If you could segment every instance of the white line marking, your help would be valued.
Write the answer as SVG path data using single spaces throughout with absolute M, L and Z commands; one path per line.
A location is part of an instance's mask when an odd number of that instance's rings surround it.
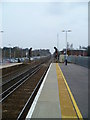
M 46 74 L 42 83 L 36 96 L 34 100 L 28 113 L 26 117 L 27 120 L 28 118 L 31 119 L 33 113 L 36 105 L 39 97 L 40 95 L 45 82 L 48 74 L 52 65 L 52 63 L 51 63 L 49 68 Z

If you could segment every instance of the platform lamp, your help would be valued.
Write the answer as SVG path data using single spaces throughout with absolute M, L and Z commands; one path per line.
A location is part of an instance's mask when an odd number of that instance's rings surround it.
M 7 44 L 10 46 L 10 62 L 11 60 L 11 44 Z
M 0 33 L 3 33 L 5 31 L 1 30 L 0 29 Z M 1 55 L 2 64 L 3 63 L 3 59 Z
M 66 54 L 65 61 L 65 65 L 67 65 L 67 33 L 72 31 L 70 30 L 63 30 L 61 31 L 66 33 Z

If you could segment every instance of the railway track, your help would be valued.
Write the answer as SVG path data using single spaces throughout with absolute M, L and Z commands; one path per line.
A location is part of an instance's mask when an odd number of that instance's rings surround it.
M 8 94 L 9 96 L 16 87 L 17 87 L 29 76 L 36 70 L 37 70 L 38 67 L 42 64 L 44 63 L 42 62 L 38 64 L 33 66 L 33 67 L 28 66 L 28 68 L 26 65 L 27 69 L 26 69 L 20 73 L 19 71 L 19 75 L 17 72 L 17 74 L 15 73 L 13 78 L 11 74 L 11 77 L 9 77 L 7 74 L 6 79 L 7 77 L 8 76 L 9 78 L 5 80 L 4 79 L 2 85 L 0 85 L 0 86 L 2 89 L 2 93 L 0 93 L 0 99 L 2 96 L 2 99 L 0 101 L 1 103 L 7 96 L 8 98 Z
M 42 64 L 40 62 L 36 61 L 37 62 L 34 61 L 28 64 L 22 64 L 22 68 L 20 64 L 20 68 L 17 69 L 17 66 L 16 69 L 17 70 L 15 70 L 11 72 L 11 71 L 9 68 L 10 72 L 6 74 L 1 77 L 0 76 L 0 81 L 2 81 L 2 84 L 0 84 L 0 88 L 1 87 L 5 85 L 7 84 L 5 83 L 10 83 L 12 80 L 14 82 L 20 75 L 24 75 L 23 74 L 31 69 L 31 70 L 39 64 Z M 11 67 L 11 69 L 12 69 L 12 68 Z M 4 90 L 4 87 L 3 88 Z
M 31 74 L 31 77 L 33 73 L 37 71 L 35 70 L 38 70 L 40 66 L 41 65 L 37 65 L 33 67 L 28 69 L 28 70 L 20 74 L 9 80 L 3 84 L 2 84 L 1 88 L 2 86 L 2 93 L 0 94 L 0 98 L 2 95 L 2 99 L 0 101 L 1 102 L 5 99 L 13 92 L 22 84 L 25 82 L 28 77 L 30 77 Z
M 30 67 L 33 67 L 34 65 L 37 65 L 37 62 L 36 63 L 33 61 L 33 62 L 31 62 L 30 64 L 25 64 L 26 63 L 19 65 L 16 66 L 16 69 L 14 65 L 14 68 L 12 67 L 12 68 L 7 68 L 7 69 L 9 69 L 9 70 L 6 70 L 6 68 L 2 69 L 2 76 L 0 77 L 0 80 L 2 80 L 2 85 L 5 81 L 8 81 L 8 79 L 11 79 L 14 76 L 14 77 L 17 76 L 17 74 L 19 74 L 19 73 L 21 74 L 21 72 L 25 72 L 27 69 L 29 69 Z M 6 73 L 6 71 L 8 72 Z M 15 68 L 15 70 L 14 69 Z M 5 71 L 4 70 L 5 70 Z M 3 73 L 4 72 L 4 73 Z M 5 74 L 6 73 L 6 74 Z
M 14 81 L 18 81 L 14 83 L 13 82 L 11 86 L 10 85 L 11 83 L 7 83 L 8 85 L 5 84 L 5 86 L 8 86 L 6 87 L 2 87 L 4 88 L 2 94 L 1 93 L 2 97 L 2 100 L 1 98 L 0 102 L 2 102 L 2 119 L 8 120 L 6 119 L 12 119 L 14 120 L 23 118 L 24 119 L 27 114 L 28 111 L 39 88 L 45 74 L 48 67 L 50 63 L 50 62 L 45 61 L 45 62 L 40 63 L 40 64 L 35 66 L 31 69 L 27 70 L 27 72 L 23 73 L 20 78 L 20 79 Z M 10 87 L 8 87 L 9 85 Z

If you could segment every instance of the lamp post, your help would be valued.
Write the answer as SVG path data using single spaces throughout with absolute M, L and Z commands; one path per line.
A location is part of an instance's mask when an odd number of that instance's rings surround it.
M 11 44 L 9 44 L 10 48 L 10 62 L 11 60 Z
M 57 49 L 59 49 L 59 34 L 57 32 Z
M 14 49 L 14 60 L 16 58 L 15 51 Z
M 65 65 L 67 65 L 67 33 L 72 31 L 70 30 L 63 30 L 61 31 L 66 33 L 66 54 L 65 61 Z
M 2 52 L 1 50 L 1 57 L 0 55 L 1 61 L 3 64 L 3 59 Z M 5 31 L 1 30 L 0 29 L 0 33 L 3 33 Z M 2 39 L 2 36 L 1 37 Z

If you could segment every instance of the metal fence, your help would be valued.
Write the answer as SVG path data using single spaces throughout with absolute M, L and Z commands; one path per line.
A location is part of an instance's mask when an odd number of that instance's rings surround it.
M 68 56 L 67 61 L 68 59 L 68 63 L 69 62 L 80 65 L 84 67 L 86 67 L 90 69 L 90 57 L 78 56 Z

